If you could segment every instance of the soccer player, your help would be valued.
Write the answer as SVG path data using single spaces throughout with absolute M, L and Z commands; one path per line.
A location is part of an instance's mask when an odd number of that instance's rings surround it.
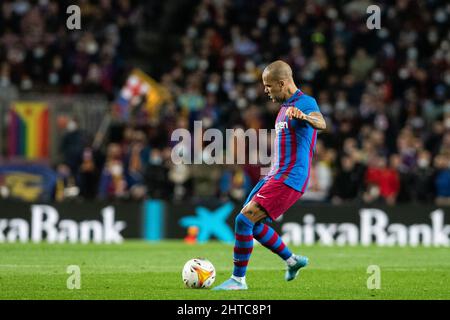
M 281 60 L 277 60 L 266 67 L 262 76 L 265 92 L 273 102 L 281 103 L 280 110 L 275 122 L 276 135 L 275 140 L 274 160 L 269 174 L 258 182 L 249 195 L 241 212 L 236 216 L 235 225 L 234 268 L 232 277 L 213 290 L 244 290 L 248 288 L 245 278 L 247 267 L 253 248 L 253 239 L 258 240 L 261 244 L 281 257 L 287 264 L 285 280 L 290 281 L 296 278 L 301 268 L 308 264 L 308 258 L 304 256 L 294 255 L 283 242 L 278 234 L 267 224 L 278 218 L 302 196 L 308 184 L 312 157 L 315 149 L 317 130 L 322 130 L 326 128 L 326 124 L 315 99 L 305 94 L 297 88 L 294 82 L 290 66 Z

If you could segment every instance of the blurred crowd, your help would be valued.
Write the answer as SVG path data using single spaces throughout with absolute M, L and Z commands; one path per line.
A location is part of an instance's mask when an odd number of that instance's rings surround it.
M 73 3 L 73 1 L 35 0 L 2 0 L 0 4 L 0 89 L 16 88 L 23 92 L 56 92 L 65 94 L 86 93 L 103 93 L 113 97 L 114 89 L 122 79 L 126 60 L 134 51 L 133 42 L 123 41 L 135 33 L 140 14 L 139 7 L 133 7 L 131 0 L 114 1 L 110 0 L 93 1 L 83 0 Z M 80 9 L 80 29 L 68 30 L 66 22 L 75 11 L 66 12 L 67 8 L 76 3 Z
M 179 45 L 171 51 L 171 61 L 158 78 L 175 98 L 161 108 L 157 121 L 142 126 L 132 122 L 112 125 L 104 150 L 94 150 L 83 136 L 82 128 L 76 126 L 66 133 L 61 146 L 62 161 L 56 168 L 64 179 L 62 188 L 77 187 L 83 197 L 108 199 L 123 198 L 204 199 L 210 197 L 242 201 L 260 178 L 260 165 L 174 165 L 170 158 L 174 144 L 170 139 L 172 131 L 182 127 L 193 132 L 194 121 L 201 120 L 204 128 L 216 128 L 224 132 L 227 128 L 258 129 L 273 128 L 279 106 L 266 99 L 261 81 L 261 71 L 270 62 L 281 58 L 292 66 L 296 83 L 302 91 L 315 97 L 327 122 L 327 129 L 319 134 L 311 171 L 309 187 L 301 200 L 339 203 L 355 201 L 382 204 L 416 202 L 450 204 L 450 5 L 445 1 L 378 1 L 381 11 L 381 29 L 371 30 L 366 26 L 368 1 L 311 1 L 201 0 L 184 33 L 179 35 Z M 9 82 L 27 91 L 26 81 L 33 81 L 33 88 L 45 81 L 65 92 L 73 90 L 76 75 L 87 85 L 95 74 L 96 91 L 113 94 L 115 75 L 128 51 L 136 44 L 126 36 L 134 31 L 133 18 L 139 10 L 127 1 L 107 1 L 80 1 L 92 10 L 92 19 L 105 30 L 99 39 L 87 32 L 75 40 L 59 33 L 52 10 L 60 10 L 54 1 L 40 1 L 24 10 L 28 1 L 2 1 L 0 60 L 1 64 L 0 87 Z M 26 19 L 35 21 L 34 33 L 25 31 Z M 35 47 L 33 43 L 48 44 Z M 42 14 L 42 5 L 48 12 Z

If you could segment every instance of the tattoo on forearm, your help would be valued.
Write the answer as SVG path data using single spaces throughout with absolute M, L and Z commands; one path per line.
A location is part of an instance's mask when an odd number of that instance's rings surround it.
M 306 118 L 311 125 L 316 128 L 323 128 L 324 126 L 323 119 L 319 118 L 316 118 L 308 115 Z

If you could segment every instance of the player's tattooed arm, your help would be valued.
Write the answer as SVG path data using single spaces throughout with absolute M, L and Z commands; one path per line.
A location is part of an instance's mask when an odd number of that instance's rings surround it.
M 304 120 L 308 122 L 315 128 L 321 130 L 325 130 L 326 128 L 326 122 L 321 113 L 317 112 L 313 112 L 308 115 L 303 114 L 304 116 Z
M 307 115 L 297 108 L 293 107 L 289 107 L 286 113 L 290 120 L 293 118 L 297 118 L 297 119 L 306 121 L 311 124 L 311 126 L 317 129 L 322 130 L 326 129 L 326 123 L 321 113 L 317 112 L 311 112 L 311 113 Z

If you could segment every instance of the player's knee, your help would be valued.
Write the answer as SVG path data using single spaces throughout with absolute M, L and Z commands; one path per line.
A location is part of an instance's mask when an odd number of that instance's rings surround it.
M 258 222 L 259 221 L 267 216 L 264 210 L 263 210 L 259 207 L 257 203 L 253 202 L 251 202 L 242 210 L 242 214 L 248 219 L 254 223 Z
M 253 215 L 259 211 L 259 209 L 257 205 L 253 202 L 250 202 L 243 208 L 241 212 L 246 216 L 249 218 Z
M 240 213 L 236 216 L 235 221 L 235 228 L 238 229 L 242 226 L 251 226 L 252 224 L 251 220 L 245 215 L 242 213 Z

